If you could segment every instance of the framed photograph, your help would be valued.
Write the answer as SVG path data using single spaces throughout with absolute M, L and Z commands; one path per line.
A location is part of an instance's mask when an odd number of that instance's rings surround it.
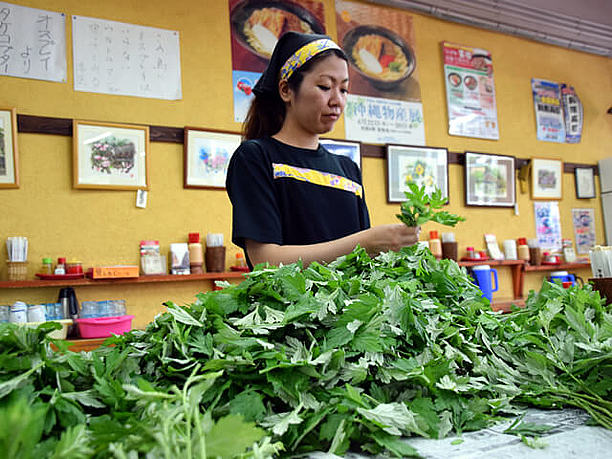
M 346 156 L 353 160 L 361 170 L 361 142 L 344 141 L 340 141 L 328 139 L 320 139 L 319 143 L 325 147 L 329 152 L 343 156 Z
M 73 120 L 73 170 L 74 188 L 91 189 L 132 190 L 149 189 L 149 130 L 148 126 L 96 122 Z
M 241 135 L 222 131 L 213 131 L 189 127 L 185 129 L 184 144 L 184 188 L 217 189 L 225 189 L 225 182 L 230 158 L 241 143 Z
M 443 196 L 448 200 L 448 152 L 446 148 L 424 147 L 400 145 L 387 145 L 387 174 L 388 194 L 387 199 L 389 203 L 402 202 L 406 200 L 404 192 L 409 191 L 408 183 L 413 182 L 420 186 L 426 186 L 426 193 L 432 193 L 438 187 L 441 191 Z
M 576 197 L 579 199 L 591 199 L 596 197 L 595 183 L 594 176 L 594 172 L 593 168 L 587 167 L 585 168 L 581 167 L 577 167 L 574 169 L 575 177 L 575 181 Z
M 562 199 L 562 184 L 563 162 L 557 159 L 531 158 L 532 180 L 532 199 L 536 200 L 540 199 L 545 200 L 558 200 Z
M 17 121 L 15 108 L 0 108 L 0 188 L 19 188 L 18 160 L 17 137 Z
M 477 152 L 469 152 L 465 151 L 465 197 L 467 206 L 508 207 L 513 207 L 516 201 L 515 194 L 515 158 L 511 156 L 490 154 Z

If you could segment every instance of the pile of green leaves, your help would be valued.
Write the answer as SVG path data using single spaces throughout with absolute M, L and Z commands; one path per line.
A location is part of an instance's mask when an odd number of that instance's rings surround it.
M 259 457 L 280 453 L 281 441 L 286 454 L 327 451 L 342 455 L 349 450 L 410 456 L 418 453 L 400 438 L 416 435 L 432 438 L 483 428 L 506 414 L 517 414 L 527 405 L 546 407 L 578 406 L 588 411 L 599 424 L 612 429 L 612 321 L 610 310 L 589 286 L 566 289 L 546 282 L 539 293 L 531 292 L 525 308 L 503 315 L 493 313 L 465 271 L 451 260 L 437 261 L 426 248 L 408 247 L 399 252 L 384 253 L 372 260 L 362 248 L 329 264 L 293 264 L 276 268 L 261 266 L 240 284 L 199 295 L 189 308 L 167 303 L 168 312 L 160 315 L 145 329 L 112 340 L 117 346 L 90 353 L 51 352 L 42 339 L 42 330 L 27 332 L 12 326 L 0 326 L 0 449 L 16 439 L 17 412 L 29 433 L 18 444 L 21 452 L 34 451 L 38 457 L 66 456 L 67 448 L 79 448 L 82 457 L 130 457 L 135 454 L 169 457 L 216 456 L 221 447 L 231 448 L 223 456 L 243 454 Z
M 401 213 L 396 215 L 402 222 L 411 227 L 419 226 L 429 221 L 433 221 L 444 225 L 454 227 L 459 221 L 465 221 L 465 218 L 445 211 L 435 211 L 441 208 L 446 204 L 447 200 L 442 194 L 440 189 L 436 188 L 434 192 L 427 194 L 425 185 L 421 187 L 413 182 L 409 182 L 408 186 L 410 190 L 405 192 L 406 200 L 401 203 L 400 208 Z

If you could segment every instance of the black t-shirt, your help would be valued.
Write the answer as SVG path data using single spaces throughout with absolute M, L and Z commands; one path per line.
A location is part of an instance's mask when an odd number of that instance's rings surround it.
M 226 188 L 233 207 L 233 221 L 232 242 L 245 249 L 245 239 L 282 245 L 304 245 L 331 241 L 371 227 L 364 195 L 360 170 L 350 158 L 330 153 L 321 146 L 315 150 L 294 147 L 268 137 L 243 142 L 232 156 L 227 173 Z

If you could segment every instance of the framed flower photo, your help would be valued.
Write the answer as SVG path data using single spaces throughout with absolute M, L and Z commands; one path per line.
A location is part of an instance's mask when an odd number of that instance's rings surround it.
M 188 126 L 185 130 L 184 143 L 184 188 L 215 189 L 225 189 L 225 183 L 229 162 L 234 152 L 242 142 L 239 134 L 222 131 L 212 131 Z
M 74 188 L 86 189 L 132 190 L 149 189 L 149 127 L 146 126 L 73 120 L 73 172 Z
M 562 200 L 562 184 L 563 162 L 557 159 L 531 158 L 532 181 L 531 196 L 533 200 Z
M 574 169 L 575 177 L 575 181 L 576 197 L 579 199 L 591 199 L 596 197 L 595 183 L 594 176 L 594 172 L 593 168 L 589 167 L 577 167 Z
M 443 196 L 448 200 L 448 152 L 446 148 L 425 147 L 401 145 L 387 145 L 387 182 L 388 188 L 387 201 L 391 203 L 404 202 L 406 198 L 404 193 L 409 190 L 408 184 L 413 182 L 420 186 L 425 186 L 427 193 L 432 193 L 437 188 L 441 190 Z
M 515 194 L 515 158 L 511 156 L 474 152 L 465 152 L 465 198 L 467 206 L 506 207 L 513 207 L 516 201 Z
M 15 108 L 0 108 L 0 188 L 19 188 L 18 154 L 17 143 L 17 125 L 16 112 Z
M 340 141 L 328 139 L 320 139 L 319 143 L 325 147 L 329 152 L 343 156 L 347 156 L 355 162 L 361 170 L 361 146 L 360 142 L 348 141 Z

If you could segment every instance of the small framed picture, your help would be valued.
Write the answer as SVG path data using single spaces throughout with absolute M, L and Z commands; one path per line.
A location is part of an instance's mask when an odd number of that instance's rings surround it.
M 579 199 L 591 199 L 596 197 L 595 183 L 594 176 L 594 172 L 593 168 L 587 167 L 577 167 L 574 169 L 575 177 L 575 181 L 576 197 Z
M 17 145 L 17 121 L 15 108 L 0 108 L 0 188 L 19 188 L 18 152 Z
M 361 170 L 361 146 L 360 142 L 346 141 L 340 141 L 328 139 L 320 139 L 319 143 L 325 147 L 329 152 L 343 156 L 347 156 L 355 162 Z
M 515 194 L 515 158 L 511 156 L 472 152 L 465 152 L 465 197 L 467 206 L 508 207 L 513 207 L 516 201 Z
M 184 188 L 217 189 L 224 189 L 228 166 L 232 155 L 241 143 L 241 135 L 229 132 L 205 130 L 188 126 L 185 130 L 184 151 Z
M 408 184 L 413 182 L 420 186 L 425 186 L 427 193 L 432 193 L 437 188 L 441 190 L 442 196 L 448 200 L 448 152 L 446 148 L 425 147 L 396 145 L 387 145 L 387 174 L 388 194 L 387 199 L 389 203 L 404 202 L 406 198 L 404 193 L 409 190 Z
M 73 170 L 74 188 L 91 189 L 131 190 L 149 189 L 149 128 L 146 126 L 73 120 Z
M 558 200 L 562 199 L 562 184 L 563 162 L 557 159 L 531 158 L 532 180 L 532 199 L 537 200 Z

